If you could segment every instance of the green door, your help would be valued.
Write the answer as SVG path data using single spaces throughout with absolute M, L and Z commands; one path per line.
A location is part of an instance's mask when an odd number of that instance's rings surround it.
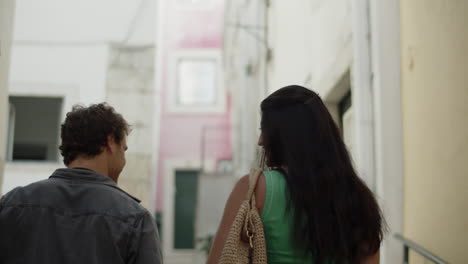
M 176 190 L 175 195 L 175 214 L 174 237 L 174 249 L 195 249 L 195 216 L 197 201 L 198 179 L 199 171 L 191 171 L 181 170 L 175 172 L 175 186 Z

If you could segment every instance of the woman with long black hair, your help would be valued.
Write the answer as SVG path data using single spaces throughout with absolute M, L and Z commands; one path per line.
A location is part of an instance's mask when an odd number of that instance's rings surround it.
M 358 264 L 379 262 L 379 249 L 383 238 L 384 220 L 374 195 L 359 177 L 356 172 L 339 130 L 321 99 L 315 92 L 300 86 L 293 85 L 279 89 L 265 99 L 261 104 L 262 117 L 259 144 L 265 149 L 264 159 L 269 170 L 265 170 L 258 180 L 255 191 L 257 206 L 263 224 L 267 250 L 268 263 Z M 207 263 L 218 263 L 227 235 L 248 188 L 248 176 L 244 176 L 236 185 L 227 202 L 224 214 Z

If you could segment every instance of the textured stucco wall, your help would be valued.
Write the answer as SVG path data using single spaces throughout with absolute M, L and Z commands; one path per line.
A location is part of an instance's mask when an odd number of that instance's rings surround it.
M 126 166 L 119 179 L 119 186 L 142 201 L 142 205 L 152 211 L 152 176 L 152 167 L 153 151 L 152 147 L 153 127 L 153 117 L 154 101 L 152 100 L 154 91 L 154 48 L 150 46 L 137 47 L 112 47 L 110 53 L 110 58 L 107 75 L 106 92 L 106 101 L 111 105 L 115 107 L 118 112 L 122 114 L 132 127 L 132 130 L 127 140 L 128 150 L 126 154 Z

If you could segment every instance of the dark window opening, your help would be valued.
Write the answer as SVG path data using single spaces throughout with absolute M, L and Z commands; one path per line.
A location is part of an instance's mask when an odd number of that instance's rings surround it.
M 8 154 L 9 160 L 18 161 L 57 161 L 58 155 L 58 145 L 60 122 L 63 99 L 50 97 L 34 97 L 10 96 L 9 100 L 10 104 L 10 113 L 8 142 L 9 146 Z
M 341 100 L 338 105 L 339 114 L 340 120 L 340 129 L 343 130 L 343 118 L 345 113 L 351 108 L 352 104 L 352 97 L 351 90 L 349 90 L 346 94 Z

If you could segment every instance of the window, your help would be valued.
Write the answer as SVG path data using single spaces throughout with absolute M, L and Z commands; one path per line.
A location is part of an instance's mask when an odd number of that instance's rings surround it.
M 8 154 L 7 156 L 10 161 L 57 161 L 58 155 L 58 149 L 59 127 L 61 115 L 62 103 L 62 98 L 9 96 L 10 106 L 8 142 Z
M 226 96 L 223 88 L 222 81 L 220 59 L 219 51 L 215 50 L 193 50 L 176 53 L 171 60 L 171 65 L 172 87 L 169 88 L 169 112 L 198 113 L 220 113 L 225 111 L 225 104 Z
M 184 106 L 211 106 L 216 104 L 217 84 L 216 77 L 216 60 L 212 59 L 182 59 L 184 58 L 178 60 L 177 69 L 177 104 Z

